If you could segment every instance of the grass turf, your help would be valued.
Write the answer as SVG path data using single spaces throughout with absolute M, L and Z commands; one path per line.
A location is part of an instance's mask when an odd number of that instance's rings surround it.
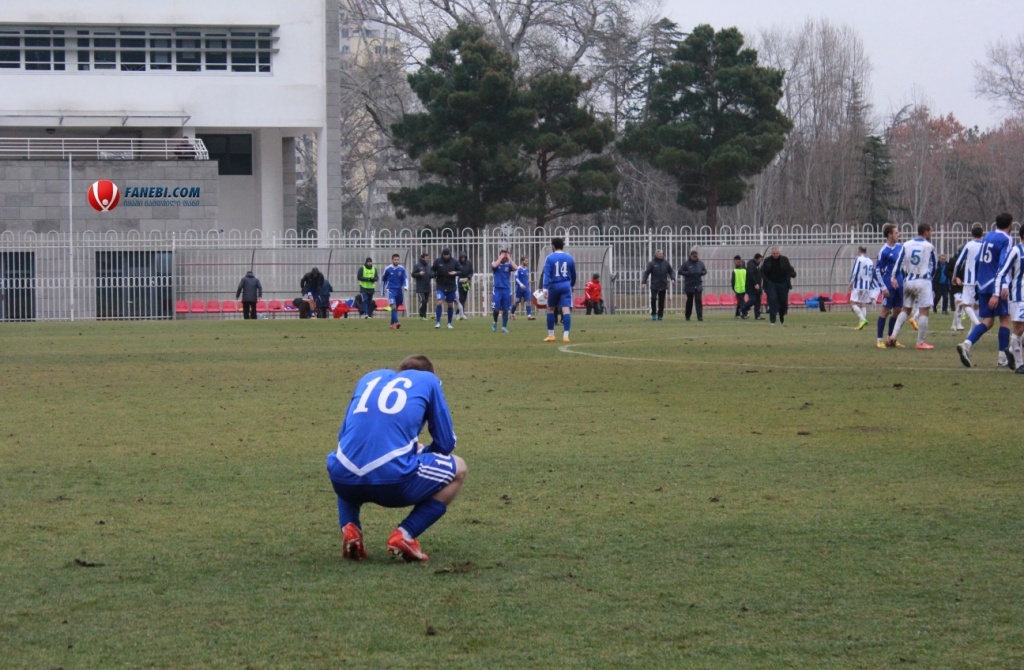
M 637 317 L 577 317 L 571 353 L 541 343 L 543 322 L 515 321 L 510 335 L 493 334 L 487 319 L 458 322 L 454 333 L 414 320 L 392 333 L 383 320 L 0 325 L 0 511 L 0 665 L 16 667 L 338 667 L 567 667 L 880 666 L 915 661 L 927 667 L 1004 667 L 1024 664 L 1021 421 L 1017 420 L 1023 378 L 995 369 L 994 334 L 974 350 L 980 370 L 961 369 L 943 318 L 933 318 L 935 352 L 898 350 L 875 351 L 873 333 L 852 331 L 853 315 L 792 315 L 786 329 L 714 315 L 700 325 L 672 315 L 659 324 Z M 432 356 L 444 385 L 470 478 L 447 515 L 421 538 L 431 562 L 412 566 L 387 559 L 382 545 L 404 512 L 369 508 L 362 514 L 371 558 L 360 564 L 342 562 L 334 499 L 323 467 L 356 379 L 416 351 Z

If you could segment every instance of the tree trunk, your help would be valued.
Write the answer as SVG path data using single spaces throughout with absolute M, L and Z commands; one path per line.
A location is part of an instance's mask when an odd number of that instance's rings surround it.
M 707 202 L 706 215 L 706 224 L 711 228 L 712 232 L 717 232 L 717 216 L 718 202 L 717 189 L 715 186 L 711 186 Z

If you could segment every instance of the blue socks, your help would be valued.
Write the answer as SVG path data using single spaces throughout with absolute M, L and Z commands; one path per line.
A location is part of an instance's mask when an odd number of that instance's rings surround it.
M 897 318 L 896 312 L 890 316 L 888 327 L 888 335 L 891 336 L 894 330 L 895 325 Z
M 571 314 L 563 314 L 562 320 L 565 334 L 568 335 L 570 331 L 571 323 Z
M 986 333 L 988 329 L 983 323 L 980 323 L 973 327 L 968 336 L 967 339 L 973 345 Z
M 452 322 L 454 307 L 449 305 L 447 312 L 447 323 L 450 325 Z M 438 316 L 438 321 L 440 321 L 440 313 Z M 438 311 L 440 312 L 440 307 Z
M 884 337 L 886 318 L 879 316 L 877 323 L 877 337 L 880 341 Z
M 503 311 L 502 314 L 502 324 L 503 328 L 507 328 L 509 317 L 509 312 L 507 311 Z
M 438 324 L 441 322 L 442 314 L 442 308 L 439 304 L 436 308 L 436 321 Z
M 529 304 L 526 305 L 526 313 L 528 317 L 533 315 L 532 314 L 532 306 Z
M 337 500 L 338 503 L 339 527 L 343 528 L 349 523 L 353 523 L 361 529 L 360 521 L 359 517 L 360 513 L 360 506 L 345 501 L 339 496 Z
M 416 505 L 407 517 L 400 523 L 399 527 L 405 530 L 411 537 L 416 538 L 437 521 L 446 513 L 447 506 L 443 503 L 435 499 L 431 498 Z
M 1006 350 L 1009 346 L 1010 340 L 1010 329 L 1006 327 L 1000 327 L 998 334 L 999 351 L 1002 352 Z
M 547 327 L 549 331 L 553 331 L 555 326 L 555 313 L 547 313 Z
M 391 323 L 393 324 L 398 323 L 398 313 L 397 306 L 393 306 L 391 309 Z

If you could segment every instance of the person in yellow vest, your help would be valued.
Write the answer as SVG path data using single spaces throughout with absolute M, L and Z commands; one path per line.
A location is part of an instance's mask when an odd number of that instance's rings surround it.
M 732 286 L 735 294 L 736 302 L 736 308 L 734 318 L 738 319 L 741 318 L 741 312 L 746 300 L 746 277 L 747 271 L 744 266 L 742 259 L 740 255 L 734 256 L 734 268 L 732 272 Z
M 357 280 L 359 285 L 363 308 L 363 318 L 371 318 L 373 313 L 374 301 L 375 283 L 379 281 L 379 274 L 377 270 L 373 265 L 373 258 L 367 257 L 363 266 L 360 266 L 357 272 Z

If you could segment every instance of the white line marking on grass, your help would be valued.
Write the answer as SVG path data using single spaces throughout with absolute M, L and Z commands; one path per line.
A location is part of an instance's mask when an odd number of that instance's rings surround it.
M 861 370 L 860 366 L 849 367 L 827 366 L 787 365 L 764 363 L 694 360 L 688 360 L 630 357 L 599 354 L 575 350 L 575 347 L 647 342 L 662 342 L 674 340 L 702 340 L 717 339 L 712 337 L 687 336 L 683 337 L 656 339 L 643 339 L 563 345 L 558 348 L 559 352 L 597 358 L 641 362 L 652 362 L 678 364 L 727 366 L 732 367 L 753 367 L 796 370 Z M 897 372 L 906 371 L 964 371 L 965 367 L 935 367 L 893 366 L 884 369 Z M 1000 368 L 975 368 L 969 370 L 981 372 L 1006 372 Z

